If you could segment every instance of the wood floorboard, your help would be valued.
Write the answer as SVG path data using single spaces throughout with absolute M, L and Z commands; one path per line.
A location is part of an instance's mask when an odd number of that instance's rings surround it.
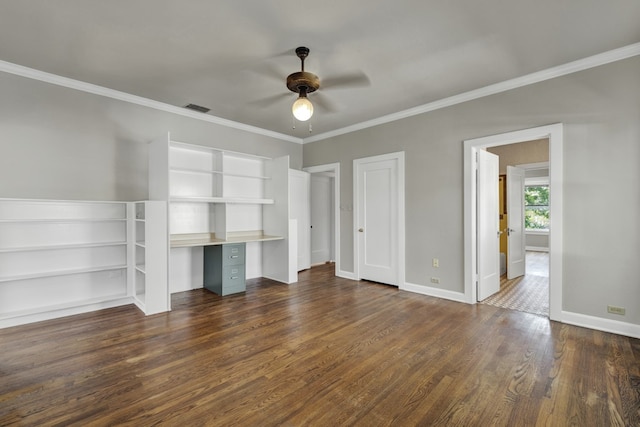
M 544 317 L 482 304 L 469 305 L 408 293 L 386 285 L 335 278 L 332 264 L 302 272 L 298 284 L 284 285 L 265 279 L 248 280 L 246 293 L 221 297 L 202 289 L 172 295 L 172 312 L 145 317 L 132 305 L 0 330 L 0 426 L 97 425 L 310 426 L 347 425 L 376 426 L 420 425 L 509 426 L 640 426 L 640 340 L 553 322 Z

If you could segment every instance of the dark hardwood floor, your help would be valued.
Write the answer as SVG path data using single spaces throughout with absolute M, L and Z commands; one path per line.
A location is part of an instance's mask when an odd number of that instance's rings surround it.
M 400 291 L 390 286 L 334 278 L 331 266 L 324 266 L 302 273 L 300 283 L 287 286 L 264 279 L 249 280 L 246 294 L 219 297 L 202 289 L 173 295 L 173 312 L 145 317 L 133 305 L 0 330 L 0 425 L 156 425 L 327 426 L 350 425 L 375 426 L 393 425 L 536 426 L 640 426 L 640 340 L 556 323 L 540 316 L 484 305 L 467 305 Z

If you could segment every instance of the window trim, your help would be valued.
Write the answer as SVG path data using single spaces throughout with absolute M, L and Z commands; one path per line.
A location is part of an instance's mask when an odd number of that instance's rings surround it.
M 525 235 L 549 235 L 549 229 L 525 229 Z

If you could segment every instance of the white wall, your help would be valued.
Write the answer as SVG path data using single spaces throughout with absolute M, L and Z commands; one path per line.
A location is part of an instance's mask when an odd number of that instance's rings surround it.
M 142 200 L 147 198 L 147 142 L 171 131 L 173 139 L 190 143 L 206 145 L 272 157 L 290 155 L 292 168 L 301 168 L 302 152 L 301 145 L 124 102 L 10 74 L 0 73 L 0 181 L 0 197 L 108 200 Z
M 394 122 L 304 145 L 304 167 L 341 162 L 341 253 L 343 270 L 352 272 L 353 264 L 352 160 L 358 158 L 403 150 L 406 156 L 406 281 L 417 285 L 436 286 L 428 282 L 431 276 L 439 276 L 442 290 L 463 292 L 463 140 L 561 122 L 564 123 L 564 246 L 563 309 L 570 312 L 640 324 L 640 266 L 637 262 L 640 249 L 640 190 L 640 169 L 637 164 L 640 157 L 640 57 L 625 60 Z M 625 306 L 628 313 L 623 317 L 606 313 L 606 304 Z M 624 231 L 614 233 L 609 226 L 614 205 L 617 224 L 624 224 Z M 440 267 L 436 272 L 431 265 L 431 258 L 440 258 Z M 593 195 L 598 195 L 599 203 L 593 203 Z
M 543 234 L 541 233 L 529 232 L 525 232 L 525 245 L 527 250 L 548 251 L 549 247 L 549 237 L 548 233 Z

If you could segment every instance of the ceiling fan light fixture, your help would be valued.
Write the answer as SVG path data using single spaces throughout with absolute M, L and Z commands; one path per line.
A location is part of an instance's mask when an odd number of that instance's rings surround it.
M 301 90 L 299 96 L 293 104 L 292 109 L 293 114 L 296 119 L 303 122 L 308 120 L 312 117 L 313 113 L 313 104 L 309 100 L 306 95 L 306 91 Z
M 301 61 L 301 71 L 290 74 L 287 78 L 286 82 L 288 90 L 300 94 L 292 106 L 292 112 L 295 118 L 299 121 L 307 121 L 313 116 L 313 106 L 306 95 L 315 91 L 320 87 L 320 80 L 315 74 L 304 71 L 304 60 L 308 55 L 309 49 L 305 47 L 297 47 L 296 54 Z

